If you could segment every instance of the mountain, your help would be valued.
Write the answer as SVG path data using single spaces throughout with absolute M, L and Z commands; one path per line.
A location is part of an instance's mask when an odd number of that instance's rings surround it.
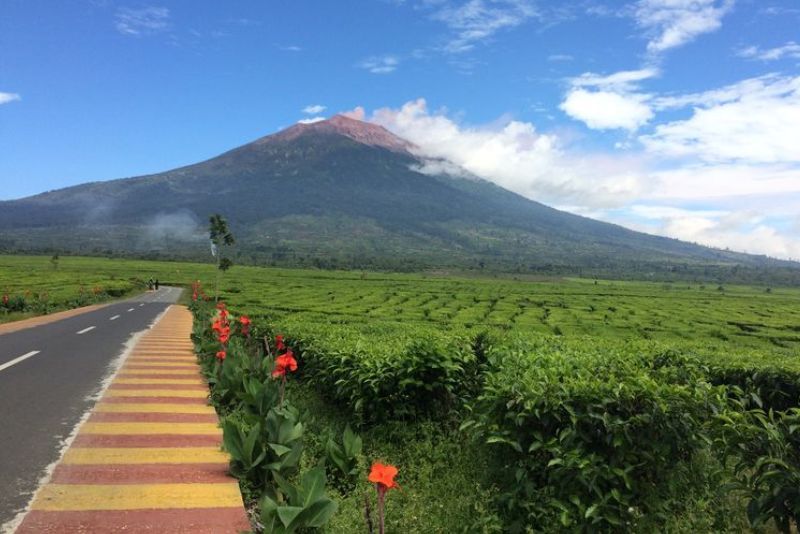
M 85 184 L 0 203 L 0 251 L 124 254 L 201 259 L 208 256 L 205 225 L 209 214 L 218 212 L 227 217 L 238 240 L 237 253 L 240 261 L 289 265 L 406 269 L 449 267 L 535 272 L 633 273 L 639 276 L 682 272 L 711 277 L 741 269 L 753 273 L 775 268 L 800 273 L 798 264 L 710 248 L 638 232 L 554 209 L 467 174 L 430 174 L 421 170 L 437 167 L 417 156 L 417 147 L 380 126 L 337 115 L 329 120 L 294 126 L 196 164 L 152 175 Z

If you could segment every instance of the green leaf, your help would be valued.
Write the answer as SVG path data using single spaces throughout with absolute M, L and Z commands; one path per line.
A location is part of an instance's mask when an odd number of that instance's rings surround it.
M 502 443 L 510 446 L 518 452 L 523 452 L 521 445 L 517 442 L 501 436 L 490 436 L 486 441 L 487 444 Z
M 223 424 L 223 443 L 224 447 L 231 455 L 234 460 L 241 461 L 244 456 L 241 445 L 241 432 L 239 426 L 232 421 L 226 420 Z
M 257 424 L 252 428 L 247 436 L 244 441 L 242 448 L 243 457 L 249 465 L 253 465 L 253 454 L 257 441 L 260 436 L 260 425 Z
M 289 528 L 292 523 L 303 510 L 303 508 L 299 506 L 279 506 L 276 511 L 278 516 L 284 527 Z
M 349 425 L 347 425 L 344 431 L 343 438 L 344 451 L 347 457 L 353 458 L 361 453 L 363 443 L 361 437 L 353 432 Z
M 323 497 L 325 490 L 326 478 L 324 468 L 318 467 L 308 471 L 302 478 L 301 485 L 301 491 L 303 499 L 302 506 L 307 506 Z
M 297 519 L 302 521 L 303 526 L 313 528 L 318 528 L 324 526 L 331 518 L 338 508 L 338 504 L 326 498 L 318 500 L 303 510 Z
M 274 443 L 268 443 L 269 447 L 280 457 L 281 457 L 288 453 L 292 450 L 291 448 L 280 444 Z

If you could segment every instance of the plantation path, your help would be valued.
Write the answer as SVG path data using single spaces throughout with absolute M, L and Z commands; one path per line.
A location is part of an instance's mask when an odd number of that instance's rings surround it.
M 217 533 L 246 531 L 250 529 L 236 480 L 227 476 L 228 456 L 220 451 L 221 435 L 215 410 L 206 402 L 208 388 L 200 373 L 190 338 L 192 316 L 184 306 L 169 307 L 157 324 L 140 338 L 106 391 L 55 468 L 48 483 L 39 489 L 26 516 L 16 530 L 17 534 L 87 532 L 164 533 L 168 532 Z

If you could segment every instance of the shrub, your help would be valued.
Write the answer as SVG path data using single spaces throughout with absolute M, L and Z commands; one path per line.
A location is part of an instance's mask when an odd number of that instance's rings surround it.
M 748 500 L 747 514 L 752 527 L 757 528 L 772 520 L 780 532 L 791 533 L 793 524 L 796 530 L 800 517 L 800 409 L 795 408 L 784 412 L 766 411 L 758 409 L 734 409 L 718 416 L 723 429 L 719 443 L 726 455 L 735 458 L 734 472 L 736 477 L 734 488 L 744 493 Z M 751 402 L 750 396 L 731 401 L 739 408 L 746 408 Z
M 642 514 L 658 513 L 667 504 L 655 494 L 658 487 L 669 483 L 669 473 L 707 443 L 706 422 L 725 405 L 724 389 L 714 387 L 706 381 L 703 370 L 687 361 L 679 372 L 668 368 L 668 358 L 656 363 L 654 359 L 549 340 L 492 348 L 489 356 L 495 371 L 487 375 L 484 389 L 471 407 L 473 415 L 463 426 L 502 451 L 505 466 L 506 506 L 517 528 L 530 524 L 543 526 L 556 519 L 565 530 L 618 530 L 631 527 Z
M 290 344 L 298 348 L 303 378 L 323 391 L 328 396 L 344 404 L 363 421 L 370 422 L 388 419 L 408 419 L 421 416 L 444 417 L 459 405 L 465 391 L 467 370 L 474 367 L 475 357 L 468 336 L 440 333 L 432 329 L 417 329 L 409 333 L 390 332 L 364 334 L 340 325 L 332 327 L 310 328 L 289 337 Z

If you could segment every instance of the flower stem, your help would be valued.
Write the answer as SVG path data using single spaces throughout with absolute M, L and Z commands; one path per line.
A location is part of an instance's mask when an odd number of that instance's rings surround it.
M 379 534 L 384 534 L 385 525 L 384 522 L 384 500 L 385 494 L 378 486 L 378 507 L 379 529 Z

